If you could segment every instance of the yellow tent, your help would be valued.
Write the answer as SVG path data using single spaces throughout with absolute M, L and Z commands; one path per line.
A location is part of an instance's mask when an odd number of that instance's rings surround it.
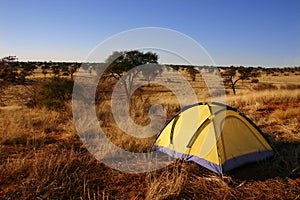
M 185 108 L 171 119 L 158 136 L 154 144 L 153 149 L 166 153 L 175 158 L 180 158 L 189 161 L 193 161 L 219 174 L 223 174 L 225 172 L 242 165 L 264 159 L 273 156 L 274 152 L 271 147 L 261 133 L 259 129 L 250 119 L 239 113 L 234 108 L 218 103 L 199 103 Z

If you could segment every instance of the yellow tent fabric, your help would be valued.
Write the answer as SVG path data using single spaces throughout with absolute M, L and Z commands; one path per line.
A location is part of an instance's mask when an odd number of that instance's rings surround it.
M 237 112 L 237 110 L 229 106 L 218 103 L 199 103 L 185 108 L 170 120 L 158 136 L 154 144 L 154 149 L 168 154 L 173 157 L 195 162 L 219 174 L 220 174 L 247 163 L 253 162 L 273 156 L 274 152 L 271 147 L 261 133 L 258 127 L 249 119 L 245 116 Z

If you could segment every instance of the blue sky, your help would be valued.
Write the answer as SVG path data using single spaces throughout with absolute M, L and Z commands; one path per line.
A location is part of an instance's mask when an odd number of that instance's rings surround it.
M 0 57 L 15 55 L 21 60 L 62 61 L 83 61 L 90 51 L 103 41 L 111 36 L 130 29 L 144 27 L 159 27 L 172 29 L 183 33 L 194 39 L 206 49 L 217 65 L 272 66 L 300 66 L 300 1 L 296 0 L 192 0 L 183 1 L 175 0 L 129 0 L 95 1 L 89 0 L 85 1 L 74 0 L 70 1 L 64 0 L 2 0 L 0 16 Z

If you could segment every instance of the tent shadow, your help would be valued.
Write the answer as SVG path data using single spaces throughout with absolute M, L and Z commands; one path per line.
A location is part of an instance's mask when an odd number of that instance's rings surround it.
M 271 178 L 280 177 L 287 177 L 295 179 L 300 177 L 300 143 L 294 142 L 277 141 L 272 138 L 270 142 L 275 152 L 275 157 L 271 158 L 255 163 L 248 164 L 235 169 L 227 173 L 229 175 L 237 179 L 251 181 L 262 180 L 266 180 Z

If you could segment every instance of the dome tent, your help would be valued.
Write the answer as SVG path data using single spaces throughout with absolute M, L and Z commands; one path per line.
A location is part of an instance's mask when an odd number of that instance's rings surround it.
M 255 162 L 273 156 L 274 152 L 271 147 L 263 136 L 259 128 L 249 119 L 230 106 L 218 103 L 198 103 L 184 108 L 170 120 L 157 137 L 152 149 L 163 152 L 175 158 L 180 158 L 189 161 L 193 161 L 206 168 L 219 174 L 222 174 L 232 169 L 248 163 Z

